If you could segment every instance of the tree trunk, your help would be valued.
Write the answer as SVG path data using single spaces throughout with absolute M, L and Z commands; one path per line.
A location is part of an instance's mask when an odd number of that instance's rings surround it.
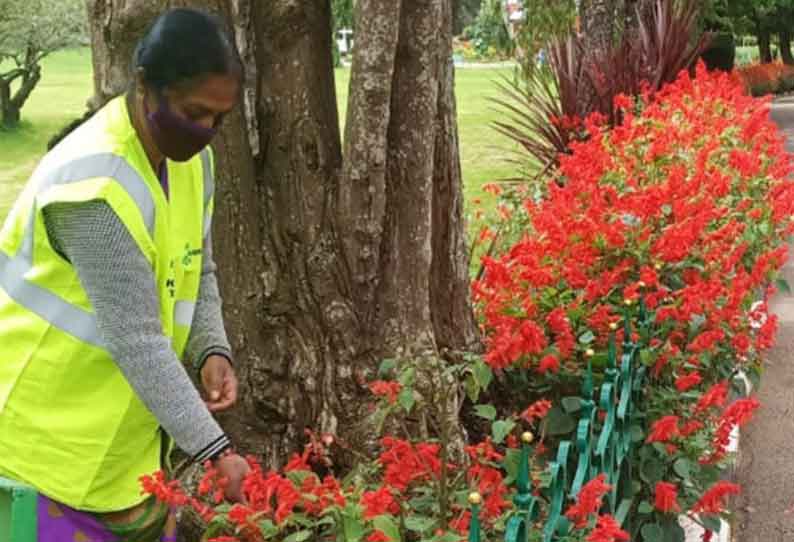
M 783 26 L 779 32 L 779 37 L 781 58 L 784 63 L 788 65 L 794 65 L 794 55 L 792 55 L 791 43 L 792 39 L 791 32 L 787 27 Z
M 12 128 L 18 125 L 21 119 L 21 110 L 24 105 L 41 78 L 41 70 L 38 64 L 31 65 L 33 66 L 16 69 L 0 77 L 0 125 L 7 128 Z M 19 88 L 12 94 L 11 89 L 13 82 L 21 78 Z
M 478 348 L 478 334 L 470 305 L 451 51 L 452 0 L 359 0 L 343 159 L 332 66 L 330 6 L 328 0 L 208 0 L 181 3 L 221 12 L 229 20 L 246 67 L 247 80 L 243 101 L 215 142 L 218 184 L 213 232 L 227 325 L 237 361 L 242 400 L 235 412 L 221 419 L 241 451 L 258 455 L 273 467 L 302 445 L 306 429 L 338 434 L 340 443 L 370 454 L 374 440 L 367 414 L 370 397 L 366 382 L 373 379 L 381 358 L 427 358 L 429 368 L 445 353 Z M 125 88 L 133 44 L 154 15 L 172 3 L 154 0 L 89 0 L 95 73 L 94 109 Z M 352 456 L 339 449 L 339 467 L 348 465 Z
M 14 108 L 11 99 L 11 91 L 10 82 L 0 80 L 0 125 L 6 128 L 13 128 L 20 122 L 20 111 Z
M 619 25 L 619 19 L 617 7 L 617 0 L 582 0 L 579 6 L 579 10 L 581 29 L 579 43 L 582 66 L 581 74 L 602 74 L 601 67 L 606 62 L 611 62 L 610 55 Z M 582 117 L 590 113 L 588 104 L 598 99 L 600 94 L 591 76 L 582 75 L 577 88 L 577 111 Z
M 761 63 L 769 63 L 773 62 L 773 59 L 771 45 L 771 35 L 769 31 L 764 29 L 758 29 L 756 34 L 759 50 L 759 54 Z
M 10 106 L 11 110 L 16 112 L 16 121 L 20 121 L 20 112 L 29 97 L 37 85 L 41 78 L 41 70 L 40 65 L 36 64 L 27 68 L 22 75 L 22 79 L 20 86 L 14 94 L 10 101 Z
M 586 52 L 606 51 L 614 39 L 618 21 L 617 0 L 582 0 L 580 7 L 581 24 L 584 44 Z

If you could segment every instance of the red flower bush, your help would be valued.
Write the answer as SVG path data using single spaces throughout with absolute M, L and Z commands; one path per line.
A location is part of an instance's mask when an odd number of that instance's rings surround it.
M 576 443 L 578 428 L 570 412 L 580 411 L 592 421 L 589 438 L 604 428 L 626 422 L 619 430 L 633 442 L 628 448 L 640 485 L 632 512 L 640 523 L 670 524 L 670 513 L 718 514 L 724 509 L 726 497 L 739 493 L 738 485 L 714 481 L 727 460 L 731 431 L 748 422 L 760 405 L 754 397 L 727 401 L 739 371 L 758 378 L 762 353 L 773 343 L 777 319 L 766 311 L 777 273 L 787 258 L 785 238 L 794 232 L 794 185 L 790 180 L 792 165 L 776 127 L 769 121 L 767 102 L 747 96 L 738 77 L 707 73 L 701 66 L 693 79 L 686 73 L 652 96 L 617 97 L 622 123 L 608 131 L 598 114 L 577 123 L 586 138 L 571 145 L 545 195 L 502 194 L 519 205 L 499 207 L 512 232 L 521 233 L 509 247 L 484 259 L 484 274 L 472 286 L 486 340 L 485 367 L 443 370 L 464 380 L 467 395 L 486 386 L 495 370 L 526 385 L 527 403 L 501 420 L 494 405 L 476 405 L 477 416 L 491 420 L 492 437 L 464 447 L 465 456 L 450 460 L 442 441 L 417 442 L 409 437 L 408 423 L 396 424 L 407 435 L 381 437 L 379 457 L 358 467 L 343 480 L 313 472 L 314 467 L 333 468 L 323 444 L 316 438 L 281 471 L 265 471 L 253 459 L 243 489 L 248 505 L 218 506 L 226 483 L 209 465 L 194 497 L 159 473 L 142 480 L 145 491 L 174 506 L 191 506 L 229 540 L 252 542 L 285 539 L 334 539 L 349 531 L 369 542 L 464 539 L 474 519 L 465 495 L 476 490 L 478 518 L 487 529 L 503 528 L 514 507 L 517 442 L 521 424 L 529 424 L 539 437 L 532 449 L 529 491 L 538 497 L 543 517 L 552 515 L 541 455 L 563 439 Z M 603 506 L 614 472 L 586 481 L 565 514 L 571 525 L 566 537 L 577 542 L 625 542 L 629 536 Z M 624 343 L 639 346 L 634 372 L 642 389 L 639 416 L 618 420 L 604 383 L 622 368 L 607 366 L 607 348 L 622 355 Z M 414 372 L 395 380 L 378 380 L 371 384 L 381 422 L 422 402 L 413 386 Z M 601 401 L 571 396 L 581 389 L 594 390 Z
M 737 72 L 745 86 L 747 92 L 755 96 L 762 96 L 768 94 L 774 94 L 794 89 L 794 67 L 778 62 L 773 63 L 755 64 L 739 68 Z
M 731 431 L 749 420 L 759 403 L 751 398 L 727 404 L 733 374 L 740 370 L 754 378 L 760 375 L 761 355 L 773 342 L 778 319 L 767 313 L 767 299 L 787 255 L 786 237 L 794 231 L 794 189 L 791 158 L 784 152 L 782 136 L 769 118 L 768 101 L 747 96 L 740 77 L 708 72 L 700 65 L 694 78 L 683 72 L 675 82 L 654 95 L 615 101 L 623 110 L 623 123 L 608 130 L 596 115 L 583 122 L 588 138 L 571 144 L 571 154 L 560 157 L 560 168 L 544 196 L 519 199 L 508 231 L 517 232 L 512 243 L 484 259 L 482 275 L 472 286 L 487 341 L 486 361 L 497 371 L 532 371 L 534 380 L 545 380 L 552 391 L 536 400 L 564 398 L 562 383 L 582 379 L 590 367 L 599 374 L 605 362 L 596 362 L 613 332 L 621 353 L 624 317 L 642 349 L 641 363 L 649 368 L 643 408 L 648 414 L 649 430 L 633 461 L 666 465 L 669 480 L 654 480 L 642 490 L 662 513 L 679 507 L 713 514 L 715 498 L 696 504 L 690 496 L 678 503 L 672 489 L 683 480 L 703 493 L 714 468 L 722 468 Z M 647 331 L 638 332 L 641 303 L 647 315 Z

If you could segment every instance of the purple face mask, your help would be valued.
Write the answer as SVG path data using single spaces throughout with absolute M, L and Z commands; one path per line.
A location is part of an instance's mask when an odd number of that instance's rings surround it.
M 146 114 L 149 130 L 156 145 L 165 156 L 175 161 L 182 162 L 186 161 L 197 154 L 209 144 L 217 132 L 217 128 L 207 128 L 198 124 L 191 122 L 176 114 L 171 110 L 165 97 L 161 95 L 158 110 L 149 113 L 147 106 Z

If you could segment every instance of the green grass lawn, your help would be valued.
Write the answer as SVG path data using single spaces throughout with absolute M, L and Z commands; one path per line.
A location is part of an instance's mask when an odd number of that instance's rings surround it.
M 0 220 L 4 218 L 16 195 L 33 170 L 38 160 L 45 153 L 47 140 L 67 123 L 83 113 L 86 101 L 92 93 L 92 68 L 89 48 L 56 53 L 44 61 L 42 80 L 22 111 L 23 121 L 19 129 L 12 131 L 0 131 Z M 482 191 L 482 186 L 488 182 L 513 175 L 515 169 L 508 163 L 510 143 L 488 126 L 495 117 L 487 98 L 494 95 L 494 82 L 502 75 L 510 75 L 510 69 L 471 68 L 458 70 L 456 87 L 462 167 L 467 203 L 480 199 L 487 208 L 492 197 Z M 347 103 L 348 69 L 338 69 L 336 73 L 337 92 L 340 108 L 340 117 L 344 118 Z
M 0 130 L 0 219 L 4 218 L 18 191 L 30 175 L 39 159 L 46 151 L 46 146 L 48 139 L 70 121 L 82 115 L 85 110 L 85 103 L 92 93 L 91 60 L 89 49 L 79 49 L 60 52 L 44 60 L 42 68 L 42 79 L 22 110 L 22 122 L 19 128 L 11 132 Z

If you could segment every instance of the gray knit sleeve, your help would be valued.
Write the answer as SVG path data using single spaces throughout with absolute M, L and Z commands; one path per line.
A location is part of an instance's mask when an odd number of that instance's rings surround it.
M 98 329 L 107 349 L 137 394 L 180 448 L 198 461 L 203 461 L 229 445 L 229 440 L 210 413 L 173 350 L 170 341 L 162 332 L 157 289 L 150 266 L 124 225 L 111 208 L 102 201 L 80 203 L 57 203 L 44 208 L 45 223 L 52 246 L 73 265 L 93 307 Z
M 206 359 L 211 355 L 221 355 L 232 361 L 231 349 L 224 326 L 222 314 L 222 301 L 219 291 L 215 272 L 216 266 L 213 257 L 211 234 L 204 238 L 202 256 L 203 260 L 202 273 L 197 301 L 190 334 L 185 351 L 185 359 L 192 364 L 196 372 L 200 371 Z

